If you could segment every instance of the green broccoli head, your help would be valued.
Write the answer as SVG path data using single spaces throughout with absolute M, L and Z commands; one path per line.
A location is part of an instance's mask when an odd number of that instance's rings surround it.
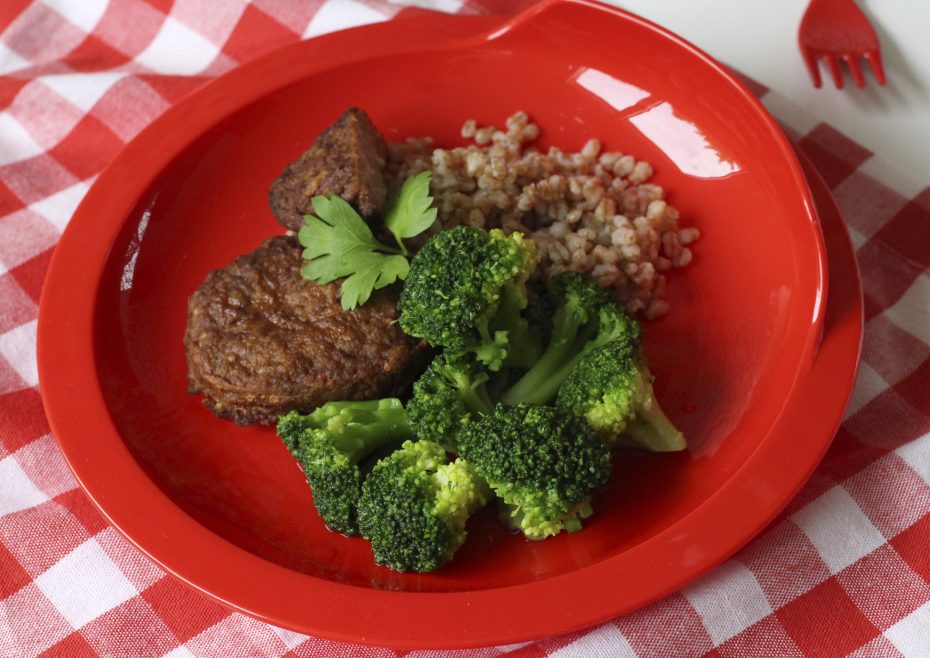
M 491 495 L 486 483 L 476 474 L 472 466 L 461 458 L 449 464 L 446 452 L 437 442 L 422 441 L 406 441 L 401 448 L 377 463 L 363 485 L 358 511 L 360 533 L 371 543 L 376 562 L 400 571 L 431 572 L 451 559 L 466 537 L 465 525 L 471 514 L 488 501 Z
M 615 340 L 592 351 L 579 362 L 560 388 L 556 402 L 557 406 L 582 418 L 611 444 L 617 441 L 624 435 L 634 443 L 649 450 L 662 452 L 683 450 L 686 446 L 683 435 L 665 415 L 655 397 L 652 385 L 652 376 L 642 356 L 638 343 L 631 340 Z
M 279 417 L 277 424 L 277 434 L 281 439 L 288 451 L 296 458 L 301 438 L 305 430 L 310 429 L 311 425 L 307 420 L 307 416 L 301 414 L 297 411 L 292 411 L 287 414 Z
M 444 353 L 436 357 L 425 372 L 413 385 L 413 394 L 407 405 L 407 412 L 411 426 L 418 437 L 424 440 L 436 440 L 451 452 L 457 452 L 456 440 L 460 429 L 480 413 L 488 413 L 493 409 L 485 385 L 490 377 L 479 365 L 475 357 L 469 354 L 454 358 Z
M 598 308 L 609 301 L 609 296 L 593 279 L 584 274 L 576 272 L 563 272 L 549 279 L 544 288 L 528 306 L 524 314 L 530 325 L 536 328 L 540 336 L 548 344 L 571 344 L 582 327 L 593 320 Z
M 611 470 L 611 455 L 606 443 L 579 418 L 554 407 L 524 404 L 512 406 L 498 405 L 493 412 L 464 427 L 459 436 L 459 445 L 463 456 L 470 461 L 506 506 L 508 522 L 530 539 L 541 539 L 565 530 L 572 531 L 580 529 L 582 520 L 591 514 L 590 497 L 608 483 Z
M 556 331 L 564 331 L 566 326 L 579 327 L 590 319 L 593 311 L 609 300 L 608 294 L 590 276 L 577 272 L 563 272 L 553 277 L 547 282 L 545 294 L 541 298 L 541 303 L 552 311 L 552 328 Z
M 323 428 L 328 420 L 342 411 L 342 407 L 335 403 L 319 406 L 312 412 L 308 414 L 302 414 L 297 411 L 292 411 L 279 417 L 277 424 L 277 434 L 294 457 L 298 457 L 301 438 L 306 430 Z M 381 401 L 353 403 L 358 406 L 376 407 Z
M 294 412 L 282 417 L 278 424 L 279 435 L 300 463 L 313 493 L 314 504 L 322 519 L 331 530 L 350 535 L 358 534 L 356 514 L 362 480 L 361 462 L 387 445 L 400 442 L 413 436 L 402 403 L 396 398 L 360 402 L 350 401 L 330 402 L 304 417 Z
M 507 359 L 511 334 L 521 334 L 526 331 L 526 325 L 519 312 L 526 304 L 525 282 L 535 268 L 537 260 L 534 243 L 516 232 L 508 236 L 498 229 L 487 232 L 474 228 L 461 226 L 434 235 L 414 257 L 398 302 L 400 327 L 409 335 L 425 339 L 434 346 L 442 346 L 450 355 L 457 356 L 471 352 L 492 370 L 498 370 Z
M 547 404 L 553 399 L 562 383 L 579 361 L 591 350 L 615 340 L 639 339 L 640 328 L 632 317 L 610 300 L 608 293 L 599 287 L 595 281 L 586 275 L 574 272 L 566 272 L 553 277 L 548 283 L 545 291 L 526 315 L 541 323 L 541 331 L 548 341 L 546 349 L 525 374 L 504 393 L 501 399 L 508 404 L 526 403 Z
M 613 302 L 608 302 L 599 306 L 597 310 L 597 331 L 595 336 L 589 340 L 582 352 L 582 358 L 590 352 L 602 346 L 615 342 L 629 344 L 631 348 L 639 351 L 642 339 L 642 329 L 633 316 Z

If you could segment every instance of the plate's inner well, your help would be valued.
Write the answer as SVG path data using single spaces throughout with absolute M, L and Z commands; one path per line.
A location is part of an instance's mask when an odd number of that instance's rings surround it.
M 502 587 L 550 577 L 614 556 L 668 528 L 709 498 L 741 465 L 767 433 L 783 405 L 817 314 L 817 283 L 809 274 L 816 252 L 811 226 L 783 218 L 798 215 L 797 204 L 776 192 L 794 185 L 782 167 L 765 167 L 754 153 L 773 141 L 760 122 L 727 113 L 736 92 L 709 73 L 675 78 L 676 97 L 693 99 L 685 111 L 655 85 L 655 70 L 674 71 L 682 54 L 669 50 L 669 62 L 627 60 L 623 80 L 607 73 L 616 54 L 593 43 L 569 58 L 540 34 L 531 77 L 509 53 L 505 37 L 451 58 L 416 54 L 380 59 L 314 76 L 252 103 L 201 137 L 157 177 L 128 218 L 114 245 L 99 291 L 95 335 L 99 373 L 113 418 L 138 462 L 169 498 L 202 524 L 243 549 L 295 571 L 363 587 L 420 591 L 455 591 Z M 611 487 L 593 500 L 596 513 L 582 532 L 533 543 L 508 533 L 497 523 L 492 505 L 470 522 L 470 538 L 450 565 L 431 575 L 402 575 L 374 565 L 367 542 L 330 533 L 318 518 L 301 472 L 270 427 L 241 428 L 212 416 L 187 389 L 183 338 L 187 299 L 208 273 L 255 247 L 264 237 L 282 232 L 267 206 L 268 185 L 348 104 L 363 107 L 389 140 L 430 135 L 442 146 L 461 143 L 457 132 L 465 118 L 499 126 L 515 110 L 526 110 L 543 131 L 540 144 L 578 150 L 589 136 L 601 139 L 605 149 L 629 152 L 652 163 L 670 202 L 682 212 L 681 224 L 701 229 L 693 265 L 669 276 L 669 316 L 646 325 L 646 347 L 662 406 L 689 439 L 689 452 L 668 455 L 620 453 Z M 396 89 L 412 67 L 430 84 Z M 653 38 L 633 31 L 623 50 L 636 53 L 636 39 Z

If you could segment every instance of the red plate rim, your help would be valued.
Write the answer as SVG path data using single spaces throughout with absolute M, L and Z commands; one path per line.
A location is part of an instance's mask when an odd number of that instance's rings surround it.
M 371 51 L 358 48 L 375 31 L 392 30 L 405 51 L 443 40 L 432 29 L 455 20 L 486 30 L 488 17 L 448 17 L 416 12 L 411 18 L 336 33 L 287 47 L 218 78 L 175 105 L 140 133 L 99 177 L 76 212 L 53 257 L 41 298 L 37 340 L 41 391 L 51 428 L 69 465 L 89 497 L 113 526 L 169 573 L 228 606 L 272 624 L 341 641 L 414 648 L 483 646 L 540 638 L 592 625 L 646 604 L 676 590 L 734 553 L 771 521 L 810 476 L 833 437 L 852 390 L 861 340 L 861 292 L 856 274 L 859 325 L 835 340 L 828 334 L 795 383 L 792 398 L 778 422 L 778 432 L 802 431 L 815 439 L 796 446 L 789 456 L 777 442 L 765 441 L 717 493 L 680 521 L 629 551 L 576 571 L 539 581 L 499 589 L 449 593 L 392 592 L 344 585 L 301 574 L 263 560 L 210 532 L 177 507 L 145 474 L 125 445 L 110 416 L 96 373 L 93 342 L 97 285 L 114 238 L 139 195 L 172 158 L 212 124 L 256 98 L 313 72 L 373 56 Z M 787 139 L 752 93 L 710 57 L 662 28 L 626 12 L 584 0 L 559 0 L 543 3 L 497 27 L 496 35 L 562 2 L 613 15 L 651 31 L 684 48 L 728 78 L 765 121 L 780 144 L 807 206 L 814 208 L 801 167 Z M 551 605 L 571 592 L 600 592 L 605 582 L 629 583 L 628 574 L 646 569 L 655 575 L 650 587 L 611 591 L 608 596 L 572 596 L 570 605 Z M 671 572 L 664 568 L 687 547 L 696 555 L 686 568 Z M 713 546 L 694 551 L 694 531 L 714 537 Z M 420 619 L 428 610 L 429 622 L 426 628 L 397 620 Z M 829 372 L 831 381 L 845 381 L 847 386 L 818 386 Z M 817 323 L 822 321 L 826 304 L 819 304 Z M 825 245 L 820 241 L 821 263 L 826 264 Z M 471 38 L 485 39 L 491 34 L 482 31 Z M 835 205 L 826 212 L 838 218 Z M 325 50 L 326 59 L 312 56 Z

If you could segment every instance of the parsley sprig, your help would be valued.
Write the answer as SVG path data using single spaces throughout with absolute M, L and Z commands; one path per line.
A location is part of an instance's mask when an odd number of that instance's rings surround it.
M 305 216 L 305 223 L 298 235 L 301 244 L 305 247 L 303 255 L 307 262 L 300 268 L 303 278 L 325 284 L 342 278 L 341 303 L 343 309 L 350 310 L 367 302 L 372 292 L 405 278 L 409 270 L 408 249 L 403 241 L 419 234 L 428 229 L 436 219 L 437 209 L 432 207 L 432 198 L 429 194 L 430 172 L 423 172 L 407 179 L 396 194 L 388 202 L 384 216 L 384 223 L 396 240 L 398 247 L 388 246 L 377 240 L 366 223 L 346 201 L 337 195 L 317 196 L 312 199 L 314 214 Z

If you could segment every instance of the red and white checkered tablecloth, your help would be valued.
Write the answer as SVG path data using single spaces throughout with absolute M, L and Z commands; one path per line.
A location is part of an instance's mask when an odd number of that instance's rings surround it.
M 822 465 L 791 506 L 753 543 L 704 578 L 662 601 L 594 629 L 523 645 L 468 651 L 405 652 L 342 645 L 282 630 L 226 609 L 168 577 L 109 526 L 76 485 L 49 432 L 37 390 L 36 323 L 40 287 L 56 241 L 96 175 L 134 135 L 173 102 L 208 79 L 283 44 L 352 25 L 389 19 L 403 4 L 371 0 L 1 0 L 0 5 L 0 657 L 51 656 L 379 656 L 646 657 L 930 656 L 930 195 L 928 171 L 918 180 L 901 172 L 824 123 L 817 122 L 762 87 L 756 90 L 823 174 L 844 213 L 858 253 L 866 296 L 866 329 L 862 368 L 846 419 Z M 511 11 L 515 3 L 502 0 L 423 0 L 416 3 L 452 12 Z

